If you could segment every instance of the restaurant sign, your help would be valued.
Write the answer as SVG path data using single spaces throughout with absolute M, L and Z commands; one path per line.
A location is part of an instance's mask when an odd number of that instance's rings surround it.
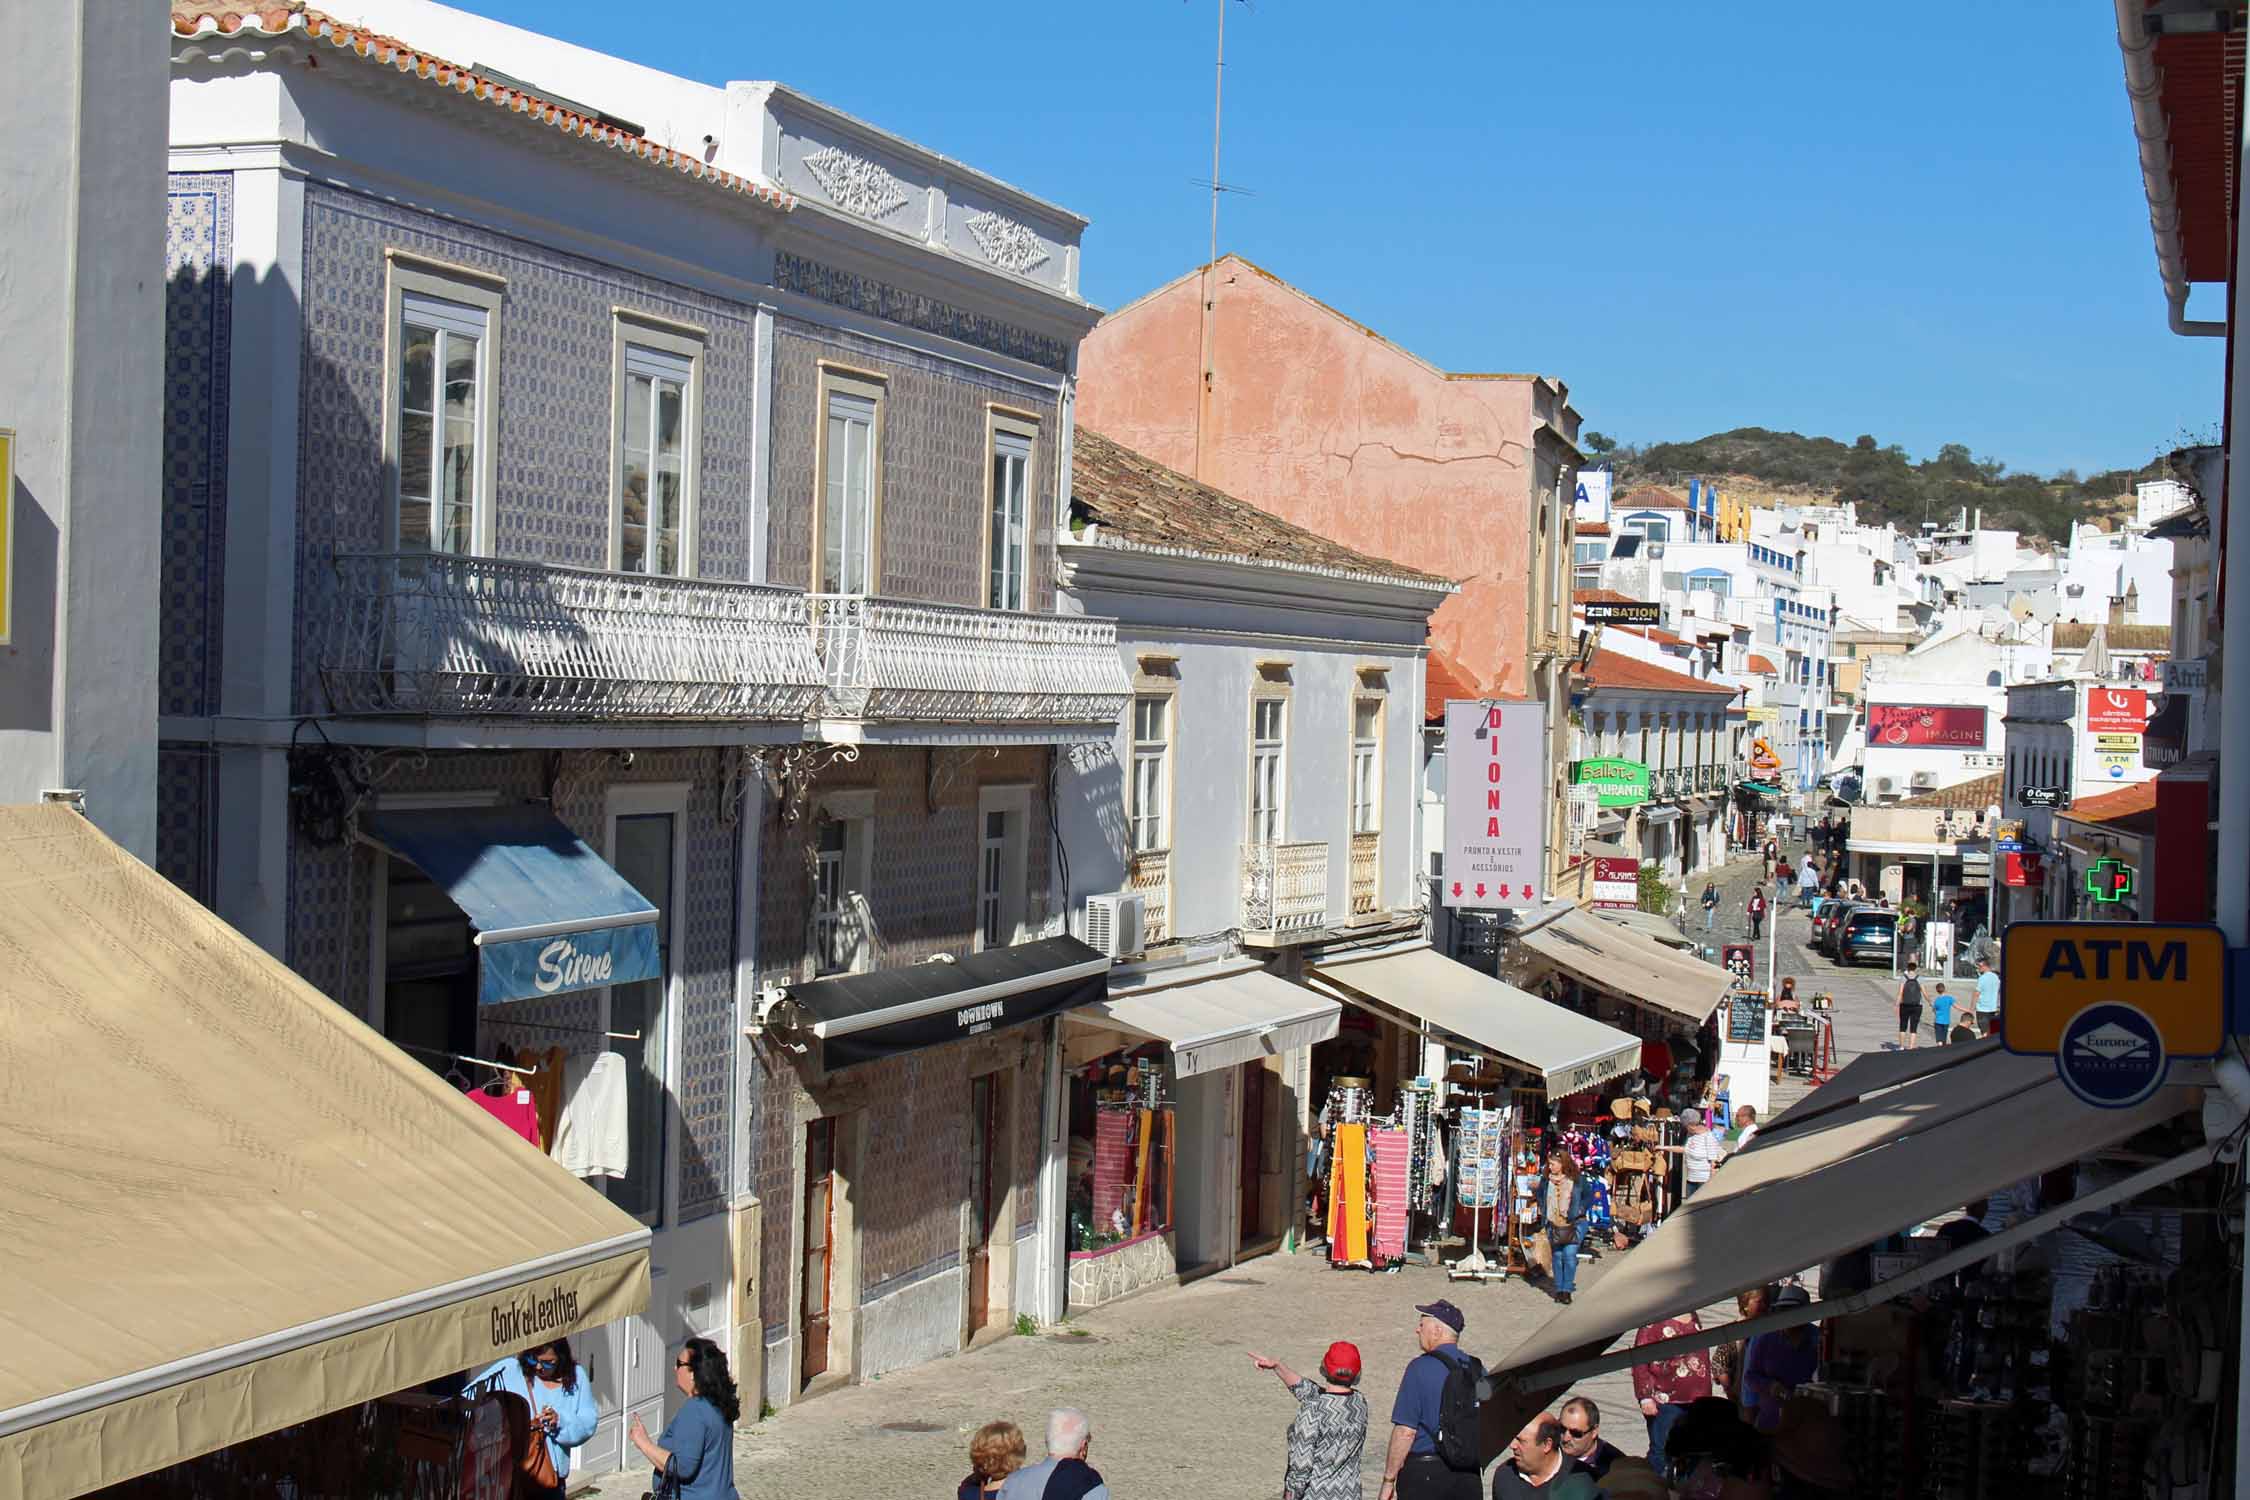
M 1598 758 L 1578 762 L 1573 777 L 1574 785 L 1594 787 L 1601 807 L 1634 807 L 1650 799 L 1650 770 L 1645 764 L 1620 758 Z
M 1869 704 L 1866 740 L 1870 746 L 1897 748 L 1983 749 L 1986 742 L 1987 711 L 1983 706 L 1891 704 Z
M 1591 906 L 1597 909 L 1637 909 L 1639 904 L 1639 880 L 1641 861 L 1637 858 L 1597 857 L 1594 862 Z

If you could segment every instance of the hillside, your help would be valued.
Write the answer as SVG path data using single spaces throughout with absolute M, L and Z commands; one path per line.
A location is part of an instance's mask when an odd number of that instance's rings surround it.
M 1865 520 L 1916 526 L 1925 520 L 1950 522 L 1958 510 L 1982 511 L 1985 524 L 2056 541 L 2066 540 L 2073 520 L 2111 522 L 2131 510 L 2134 484 L 2169 473 L 2161 456 L 2138 470 L 2116 469 L 2084 478 L 2069 472 L 2050 477 L 2010 471 L 1998 461 L 1975 459 L 1964 444 L 1946 444 L 1935 458 L 1915 463 L 1899 445 L 1882 446 L 1869 434 L 1848 445 L 1830 438 L 1747 427 L 1684 442 L 1617 448 L 1609 454 L 1621 488 L 1650 483 L 1682 488 L 1689 477 L 1713 478 L 1723 491 L 1757 503 L 1854 501 Z

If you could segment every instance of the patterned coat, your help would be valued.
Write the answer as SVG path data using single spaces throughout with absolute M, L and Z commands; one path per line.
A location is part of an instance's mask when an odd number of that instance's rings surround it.
M 1695 1350 L 1631 1367 L 1636 1400 L 1683 1406 L 1714 1393 L 1712 1375 L 1705 1351 Z M 1640 1328 L 1634 1340 L 1637 1347 L 1701 1331 L 1700 1318 L 1693 1312 Z

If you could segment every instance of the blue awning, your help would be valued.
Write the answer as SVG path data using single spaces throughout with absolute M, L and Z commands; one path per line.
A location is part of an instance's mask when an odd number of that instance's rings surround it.
M 420 869 L 447 892 L 475 927 L 480 959 L 479 1000 L 491 1004 L 658 978 L 662 973 L 654 907 L 590 847 L 541 806 L 368 812 L 359 822 L 362 837 Z

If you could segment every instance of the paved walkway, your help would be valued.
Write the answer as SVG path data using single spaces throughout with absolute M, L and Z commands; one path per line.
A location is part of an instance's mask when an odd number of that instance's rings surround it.
M 1094 1418 L 1092 1459 L 1121 1500 L 1170 1495 L 1258 1495 L 1278 1492 L 1285 1429 L 1294 1406 L 1273 1376 L 1256 1371 L 1244 1355 L 1254 1350 L 1309 1369 L 1330 1339 L 1349 1339 L 1361 1346 L 1374 1421 L 1364 1465 L 1370 1497 L 1380 1477 L 1382 1429 L 1412 1342 L 1413 1303 L 1448 1295 L 1469 1314 L 1465 1346 L 1494 1360 L 1550 1317 L 1555 1309 L 1544 1287 L 1530 1282 L 1449 1283 L 1440 1269 L 1410 1267 L 1390 1275 L 1331 1270 L 1318 1254 L 1264 1258 L 1174 1291 L 1154 1293 L 1076 1316 L 1062 1328 L 1000 1342 L 810 1399 L 737 1433 L 737 1485 L 744 1496 L 949 1495 L 966 1469 L 967 1438 L 983 1422 L 1002 1416 L 1023 1426 L 1036 1454 L 1049 1407 L 1077 1404 Z M 1777 944 L 1782 974 L 1799 974 L 1799 990 L 1835 993 L 1839 1049 L 1844 1059 L 1895 1041 L 1890 978 L 1873 970 L 1842 971 L 1804 950 L 1805 916 L 1785 910 Z M 1604 1435 L 1630 1453 L 1646 1450 L 1628 1375 L 1620 1373 L 1584 1387 L 1604 1409 Z M 607 1500 L 638 1500 L 648 1473 L 638 1467 L 598 1482 L 590 1492 Z M 1744 862 L 1722 874 L 1735 932 L 1755 865 Z M 1614 1253 L 1587 1268 L 1578 1296 L 1598 1299 L 1600 1280 L 1630 1257 Z M 1793 1079 L 1775 1092 L 1776 1110 L 1802 1095 L 1805 1086 Z

